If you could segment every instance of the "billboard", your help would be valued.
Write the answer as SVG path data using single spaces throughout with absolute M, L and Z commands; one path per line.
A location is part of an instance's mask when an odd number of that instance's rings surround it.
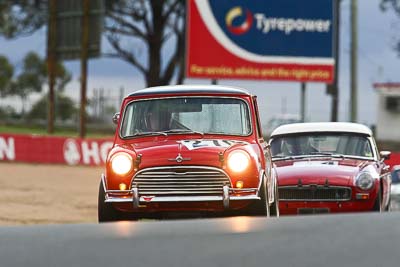
M 334 64 L 333 51 L 333 0 L 309 0 L 305 1 L 293 0 L 282 0 L 278 1 L 268 0 L 263 1 L 255 0 L 188 0 L 187 35 L 186 76 L 190 78 L 235 79 L 259 79 L 308 82 L 312 81 L 329 83 L 333 81 Z
M 57 19 L 56 26 L 57 27 L 56 34 L 56 51 L 58 59 L 67 60 L 80 59 L 81 55 L 82 29 L 83 5 L 84 5 L 82 0 L 56 0 L 56 15 Z M 88 54 L 90 58 L 100 57 L 101 38 L 103 23 L 104 6 L 104 1 L 100 0 L 91 0 L 89 3 L 89 39 Z

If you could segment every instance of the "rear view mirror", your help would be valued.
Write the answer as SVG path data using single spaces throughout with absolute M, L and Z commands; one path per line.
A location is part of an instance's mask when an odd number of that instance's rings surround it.
M 114 114 L 112 119 L 113 123 L 117 125 L 119 121 L 120 117 L 120 113 L 119 112 Z
M 390 159 L 391 152 L 389 151 L 380 151 L 380 155 L 381 159 L 386 160 Z

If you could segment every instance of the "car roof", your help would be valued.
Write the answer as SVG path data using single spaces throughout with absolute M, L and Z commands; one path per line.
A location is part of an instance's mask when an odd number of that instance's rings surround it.
M 278 127 L 271 133 L 271 137 L 281 135 L 301 133 L 320 132 L 338 132 L 355 133 L 367 135 L 372 137 L 372 132 L 367 126 L 360 124 L 356 123 L 336 122 L 318 122 L 314 123 L 296 123 L 283 125 Z
M 226 86 L 216 85 L 175 85 L 171 86 L 165 86 L 151 87 L 144 89 L 139 90 L 132 93 L 128 96 L 139 96 L 165 94 L 197 94 L 201 93 L 214 94 L 228 94 L 243 95 L 250 96 L 251 94 L 244 89 L 237 87 Z

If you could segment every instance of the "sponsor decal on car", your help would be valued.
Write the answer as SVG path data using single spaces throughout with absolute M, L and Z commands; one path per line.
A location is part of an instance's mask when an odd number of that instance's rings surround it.
M 247 142 L 243 142 L 234 140 L 222 140 L 219 139 L 215 140 L 187 140 L 181 141 L 181 144 L 185 146 L 188 150 L 192 150 L 210 147 L 219 147 L 226 148 L 236 144 L 247 144 Z

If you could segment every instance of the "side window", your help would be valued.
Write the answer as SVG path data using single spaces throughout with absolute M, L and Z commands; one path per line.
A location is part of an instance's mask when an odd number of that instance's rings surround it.
M 372 157 L 373 155 L 369 142 L 367 139 L 362 139 L 361 152 L 361 156 L 368 157 Z

